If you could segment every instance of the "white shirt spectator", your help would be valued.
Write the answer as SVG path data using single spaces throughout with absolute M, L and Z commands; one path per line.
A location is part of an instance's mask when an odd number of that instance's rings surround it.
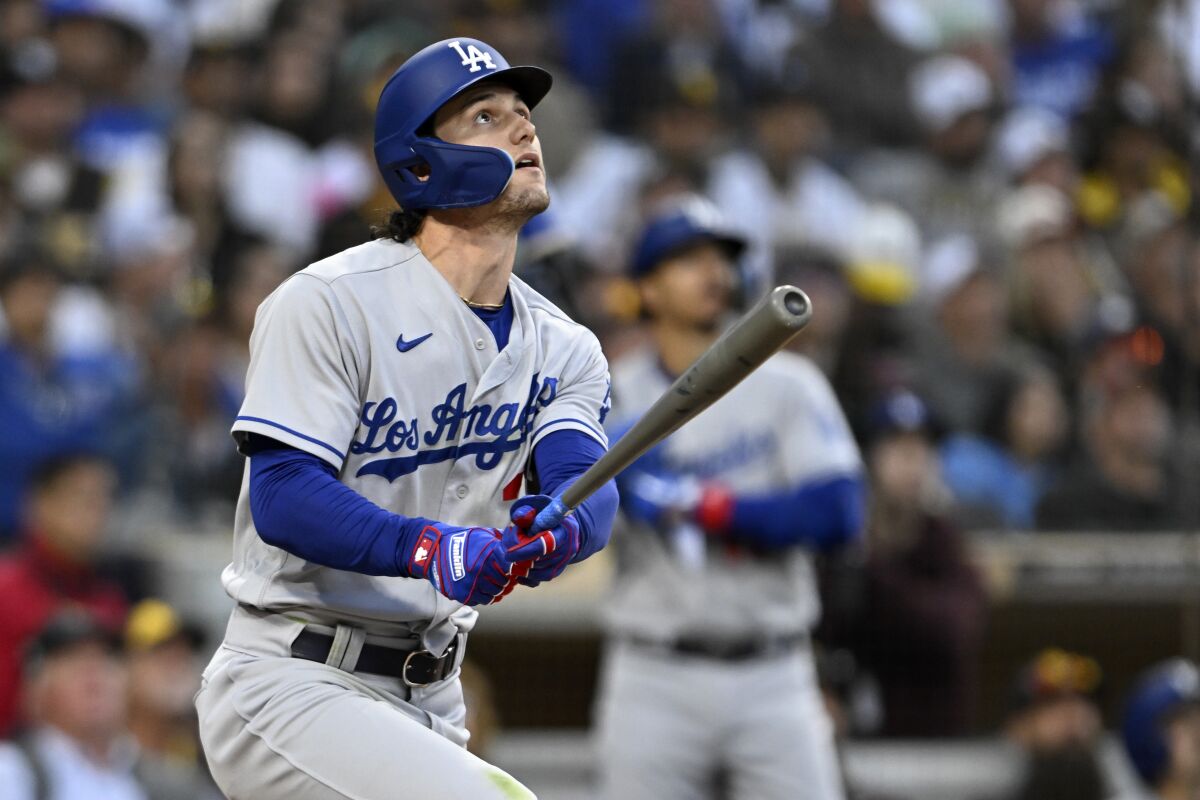
M 32 735 L 31 746 L 45 771 L 49 800 L 146 800 L 146 796 L 134 776 L 135 751 L 132 745 L 119 745 L 111 755 L 108 764 L 100 764 L 88 757 L 72 739 L 53 729 L 43 728 Z M 35 772 L 23 751 L 15 743 L 0 744 L 0 782 L 5 800 L 36 800 L 38 786 Z
M 624 270 L 628 246 L 637 227 L 641 222 L 641 212 L 638 201 L 640 190 L 655 171 L 656 160 L 652 150 L 640 142 L 616 136 L 598 136 L 580 153 L 569 172 L 553 189 L 554 210 L 563 226 L 574 235 L 583 251 L 599 265 L 611 265 L 617 273 Z
M 804 245 L 827 250 L 839 256 L 845 256 L 865 206 L 856 189 L 842 176 L 816 158 L 810 157 L 797 161 L 793 166 L 786 185 L 780 186 L 773 181 L 764 163 L 750 151 L 728 153 L 716 161 L 710 179 L 709 194 L 716 202 L 729 224 L 746 235 L 751 240 L 751 249 L 745 260 L 747 270 L 756 282 L 772 278 L 772 248 Z

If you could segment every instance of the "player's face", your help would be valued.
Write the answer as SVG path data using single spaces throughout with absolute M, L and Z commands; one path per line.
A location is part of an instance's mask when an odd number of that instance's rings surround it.
M 127 692 L 127 672 L 123 663 L 99 643 L 79 643 L 66 652 L 52 656 L 30 683 L 28 701 L 31 714 L 39 721 L 45 722 L 80 738 L 106 738 L 117 733 L 124 723 Z
M 513 89 L 499 83 L 486 81 L 469 88 L 445 104 L 434 117 L 434 132 L 436 137 L 451 143 L 498 148 L 508 153 L 517 167 L 503 195 L 496 201 L 507 209 L 539 213 L 547 207 L 549 202 L 540 142 L 527 105 Z
M 642 281 L 642 298 L 650 314 L 658 321 L 677 326 L 715 330 L 729 306 L 735 282 L 735 271 L 725 251 L 716 243 L 704 242 L 683 251 L 665 260 Z

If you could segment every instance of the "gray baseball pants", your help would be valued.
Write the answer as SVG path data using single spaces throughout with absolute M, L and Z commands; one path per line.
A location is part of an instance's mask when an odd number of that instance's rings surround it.
M 810 650 L 803 646 L 786 653 L 734 662 L 647 650 L 637 644 L 615 643 L 607 651 L 598 706 L 600 799 L 605 800 L 711 800 L 718 797 L 734 800 L 841 800 L 844 796 L 830 722 L 819 692 Z
M 509 775 L 466 751 L 465 708 L 457 668 L 449 678 L 424 688 L 409 688 L 399 679 L 354 673 L 343 668 L 290 657 L 290 644 L 305 624 L 279 615 L 238 609 L 233 615 L 223 643 L 204 672 L 202 687 L 196 698 L 202 744 L 214 778 L 229 800 L 526 800 L 535 796 Z

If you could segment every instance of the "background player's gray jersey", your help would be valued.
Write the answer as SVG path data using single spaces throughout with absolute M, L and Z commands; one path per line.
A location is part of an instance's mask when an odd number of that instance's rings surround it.
M 530 490 L 525 474 L 533 446 L 549 431 L 578 429 L 606 444 L 603 426 L 609 391 L 607 365 L 596 338 L 515 277 L 509 283 L 515 314 L 508 345 L 499 353 L 492 334 L 415 246 L 379 239 L 318 262 L 285 281 L 259 308 L 252 337 L 246 399 L 232 431 L 264 435 L 319 457 L 337 468 L 341 481 L 375 503 L 394 512 L 461 525 L 505 526 L 510 502 Z M 440 653 L 456 631 L 472 627 L 476 613 L 440 595 L 427 580 L 371 576 L 322 567 L 262 542 L 255 529 L 249 505 L 247 469 L 236 511 L 234 557 L 222 576 L 228 594 L 243 603 L 268 609 L 290 609 L 314 620 L 334 618 L 384 630 L 396 625 L 423 633 L 427 648 Z
M 641 523 L 626 523 L 614 538 L 620 562 L 618 580 L 604 617 L 611 631 L 661 640 L 693 635 L 714 639 L 795 633 L 808 630 L 819 617 L 819 604 L 809 552 L 800 546 L 761 557 L 742 550 L 732 554 L 721 542 L 705 542 L 694 532 L 703 557 L 688 557 L 686 530 L 654 530 Z M 659 445 L 666 468 L 676 473 L 721 482 L 740 496 L 781 492 L 813 480 L 860 472 L 861 461 L 857 446 L 829 384 L 818 368 L 803 356 L 781 352 L 716 403 Z M 628 425 L 666 391 L 673 380 L 664 372 L 655 353 L 648 349 L 633 353 L 613 366 L 613 431 Z

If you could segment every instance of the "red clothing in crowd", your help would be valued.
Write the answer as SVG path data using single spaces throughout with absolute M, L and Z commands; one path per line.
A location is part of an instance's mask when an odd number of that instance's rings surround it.
M 10 735 L 19 718 L 20 679 L 23 651 L 27 644 L 54 614 L 68 608 L 82 608 L 94 614 L 101 623 L 117 632 L 124 621 L 128 604 L 120 588 L 98 576 L 91 567 L 68 559 L 34 535 L 22 547 L 0 559 L 0 737 Z

